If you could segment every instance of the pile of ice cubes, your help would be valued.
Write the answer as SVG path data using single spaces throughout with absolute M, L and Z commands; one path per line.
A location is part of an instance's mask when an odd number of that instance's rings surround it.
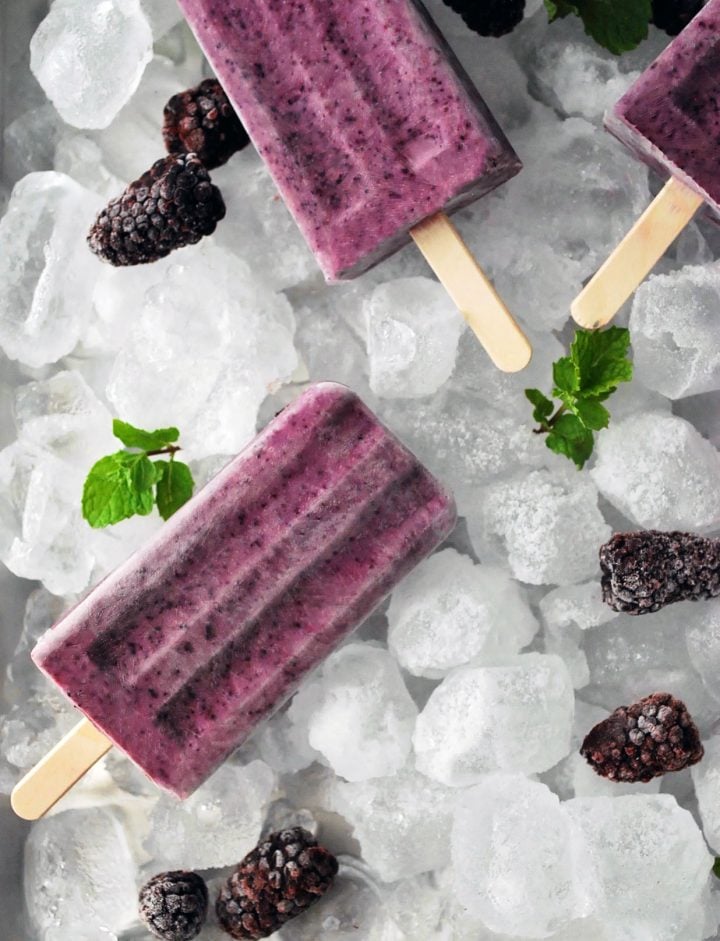
M 651 197 L 648 173 L 599 129 L 602 109 L 614 101 L 668 39 L 657 30 L 637 52 L 617 60 L 590 43 L 573 17 L 550 27 L 538 0 L 517 32 L 500 40 L 481 40 L 438 0 L 428 5 L 527 164 L 521 176 L 458 215 L 458 225 L 535 342 L 530 371 L 515 377 L 496 372 L 412 247 L 352 283 L 327 288 L 254 151 L 248 149 L 213 174 L 229 210 L 214 236 L 150 266 L 117 271 L 98 262 L 83 240 L 96 209 L 161 156 L 160 117 L 165 100 L 209 71 L 173 0 L 55 0 L 31 43 L 28 71 L 19 70 L 5 140 L 4 217 L 0 225 L 0 550 L 5 644 L 12 642 L 14 612 L 27 600 L 23 629 L 5 675 L 0 718 L 0 790 L 4 793 L 74 723 L 74 712 L 29 662 L 33 642 L 77 596 L 146 540 L 160 524 L 154 516 L 93 532 L 79 516 L 81 482 L 94 460 L 116 448 L 110 433 L 112 415 L 145 426 L 176 424 L 198 480 L 202 483 L 308 380 L 335 379 L 353 386 L 456 493 L 463 522 L 447 546 L 421 565 L 346 645 L 331 655 L 293 700 L 183 805 L 161 796 L 126 759 L 114 752 L 32 830 L 24 850 L 26 936 L 39 941 L 146 938 L 136 919 L 135 889 L 159 869 L 189 867 L 218 872 L 238 861 L 266 831 L 298 823 L 313 829 L 342 857 L 334 892 L 279 935 L 285 941 L 481 941 L 540 938 L 560 941 L 696 941 L 717 936 L 720 896 L 710 870 L 720 835 L 720 601 L 682 606 L 640 620 L 616 615 L 599 601 L 597 549 L 613 530 L 634 527 L 720 529 L 720 353 L 716 352 L 720 290 L 720 239 L 703 221 L 689 229 L 630 305 L 636 380 L 612 400 L 613 419 L 588 469 L 580 474 L 533 435 L 524 387 L 550 388 L 551 366 L 567 338 L 568 303 Z M 612 785 L 594 775 L 576 752 L 585 733 L 612 709 L 659 689 L 684 698 L 705 735 L 706 757 L 697 768 L 645 785 Z M 211 923 L 203 937 L 221 937 Z

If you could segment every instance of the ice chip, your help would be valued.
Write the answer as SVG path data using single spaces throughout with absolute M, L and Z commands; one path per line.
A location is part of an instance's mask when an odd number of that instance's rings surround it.
M 302 686 L 289 710 L 290 720 L 300 723 L 305 716 L 310 746 L 321 754 L 334 771 L 350 782 L 391 775 L 403 766 L 410 751 L 417 710 L 394 660 L 387 651 L 371 644 L 351 643 L 330 655 L 313 678 Z
M 428 776 L 449 786 L 466 786 L 478 782 L 484 774 L 493 771 L 516 771 L 528 774 L 547 770 L 568 754 L 573 721 L 574 695 L 571 680 L 564 662 L 558 656 L 528 653 L 480 666 L 461 667 L 449 674 L 432 694 L 418 718 L 413 740 L 417 768 Z
M 152 55 L 152 30 L 138 0 L 103 0 L 89 5 L 82 0 L 54 0 L 49 12 L 36 31 L 31 41 L 31 68 L 43 89 L 66 123 L 83 128 L 106 128 L 138 86 L 144 70 Z
M 492 657 L 516 653 L 531 641 L 537 630 L 538 624 L 517 584 L 501 568 L 476 564 L 469 558 L 450 548 L 438 553 L 419 565 L 393 593 L 388 613 L 388 645 L 400 664 L 412 674 L 439 679 L 456 666 Z
M 714 852 L 720 853 L 720 736 L 716 735 L 704 740 L 705 754 L 701 762 L 696 765 L 691 769 L 691 773 L 705 837 Z
M 714 599 L 700 604 L 689 602 L 683 603 L 682 607 L 675 609 L 679 616 L 678 620 L 683 624 L 688 653 L 691 663 L 702 679 L 706 689 L 713 698 L 720 701 L 720 599 Z

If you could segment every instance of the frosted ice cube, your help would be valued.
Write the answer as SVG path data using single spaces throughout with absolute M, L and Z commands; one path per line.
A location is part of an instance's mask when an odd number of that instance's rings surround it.
M 2 137 L 3 143 L 3 174 L 7 180 L 16 180 L 31 172 L 49 170 L 53 168 L 53 154 L 56 142 L 63 126 L 52 104 L 46 103 L 24 111 L 4 128 Z
M 224 763 L 190 798 L 180 802 L 165 793 L 161 796 L 150 818 L 151 829 L 144 846 L 157 868 L 165 866 L 169 869 L 203 869 L 236 865 L 256 844 L 260 836 L 265 809 L 275 788 L 275 775 L 263 761 L 253 761 L 244 767 L 231 762 Z
M 531 641 L 538 628 L 538 624 L 518 586 L 504 571 L 493 566 L 475 565 L 471 559 L 450 548 L 432 556 L 417 567 L 393 593 L 388 613 L 388 646 L 403 667 L 415 675 L 440 678 L 455 666 L 489 657 L 516 653 Z
M 66 174 L 88 189 L 107 199 L 116 197 L 124 188 L 123 182 L 106 168 L 103 158 L 103 153 L 97 142 L 82 134 L 66 134 L 60 138 L 55 149 L 53 166 L 55 170 Z M 127 280 L 128 272 L 124 271 Z
M 720 353 L 716 347 L 717 311 L 720 304 L 720 266 L 710 265 L 684 268 L 666 275 L 657 275 L 642 284 L 635 296 L 630 320 L 636 376 L 649 387 L 673 399 L 720 389 Z
M 720 506 L 715 496 L 720 484 L 720 454 L 691 424 L 678 416 L 650 412 L 629 416 L 599 434 L 597 446 L 597 460 L 591 475 L 602 494 L 627 517 L 639 525 L 647 528 L 692 530 L 713 528 L 720 523 Z
M 157 39 L 161 38 L 183 19 L 183 14 L 178 5 L 177 0 L 140 0 L 141 7 L 151 26 L 153 35 Z
M 101 265 L 89 250 L 85 242 L 86 232 L 101 202 L 99 198 L 63 174 L 52 172 L 30 174 L 15 185 L 6 214 L 0 221 L 0 344 L 9 357 L 35 367 L 53 362 L 73 349 L 91 313 L 90 296 L 93 281 Z
M 24 895 L 29 919 L 35 936 L 46 941 L 96 941 L 100 937 L 114 938 L 135 920 L 137 906 L 136 869 L 122 827 L 114 813 L 106 809 L 95 808 L 91 810 L 69 811 L 35 822 L 25 845 Z
M 371 388 L 377 394 L 384 397 L 415 398 L 435 393 L 448 379 L 454 368 L 459 338 L 465 327 L 463 319 L 443 287 L 437 282 L 424 277 L 398 279 L 378 286 L 366 300 L 363 308 Z
M 720 600 L 714 599 L 699 604 L 688 602 L 675 609 L 677 621 L 684 626 L 687 646 L 690 661 L 701 677 L 707 691 L 714 699 L 720 701 Z
M 558 656 L 530 653 L 507 658 L 484 666 L 458 668 L 447 676 L 432 694 L 418 718 L 413 739 L 417 768 L 430 777 L 450 786 L 466 786 L 477 782 L 484 773 L 497 770 L 533 773 L 548 770 L 569 752 L 575 696 L 565 663 Z
M 586 864 L 585 851 L 558 799 L 545 785 L 514 775 L 499 774 L 488 776 L 479 784 L 463 792 L 458 803 L 452 830 L 452 856 L 455 880 L 455 892 L 461 904 L 493 931 L 530 938 L 547 938 L 564 928 L 574 919 L 590 914 L 591 909 L 583 879 Z
M 262 726 L 256 738 L 261 758 L 272 768 L 280 773 L 292 773 L 307 767 L 320 756 L 309 744 L 307 724 L 304 720 L 299 725 L 292 722 L 287 711 L 280 711 Z
M 679 807 L 674 797 L 668 794 L 573 799 L 564 804 L 569 818 L 582 834 L 589 852 L 584 864 L 592 896 L 608 927 L 625 936 L 651 938 L 655 941 L 698 941 L 703 937 L 703 923 L 692 910 L 698 908 L 709 878 L 712 860 L 697 825 L 688 811 Z
M 397 882 L 389 891 L 386 900 L 386 906 L 391 917 L 402 933 L 402 938 L 421 938 L 434 941 L 452 941 L 451 927 L 449 923 L 452 907 L 452 900 L 447 890 L 446 879 L 439 879 L 437 873 L 425 873 L 414 877 Z
M 124 419 L 143 427 L 175 425 L 181 429 L 183 448 L 190 458 L 236 453 L 255 432 L 258 408 L 270 390 L 289 378 L 298 364 L 293 342 L 294 320 L 287 298 L 268 290 L 243 262 L 210 243 L 185 256 L 186 261 L 170 268 L 164 280 L 146 294 L 144 309 L 117 355 L 107 388 L 107 396 Z
M 138 0 L 104 0 L 89 7 L 83 0 L 54 0 L 51 9 L 36 31 L 31 41 L 31 68 L 43 89 L 66 123 L 85 128 L 102 128 L 108 125 L 137 88 L 143 72 L 152 55 L 152 30 Z
M 479 494 L 478 505 L 468 520 L 469 531 L 475 549 L 482 558 L 506 558 L 515 577 L 531 584 L 571 584 L 592 576 L 599 568 L 598 549 L 610 536 L 610 528 L 604 521 L 597 504 L 597 492 L 590 478 L 564 466 L 553 470 L 536 470 L 524 476 L 515 476 L 490 485 Z
M 394 776 L 353 783 L 336 780 L 330 798 L 331 806 L 353 826 L 355 836 L 361 845 L 363 858 L 384 882 L 391 882 L 445 866 L 449 859 L 449 833 L 455 792 L 406 767 Z
M 417 714 L 417 709 L 404 683 L 396 663 L 387 651 L 371 644 L 350 643 L 329 656 L 315 676 L 302 686 L 288 712 L 289 718 L 297 725 L 307 724 L 309 746 L 319 752 L 336 773 L 351 781 L 360 781 L 392 774 L 404 765 L 411 748 L 411 738 Z
M 720 853 L 720 736 L 716 735 L 704 740 L 705 753 L 703 759 L 691 769 L 692 778 L 696 795 L 705 838 L 716 853 Z

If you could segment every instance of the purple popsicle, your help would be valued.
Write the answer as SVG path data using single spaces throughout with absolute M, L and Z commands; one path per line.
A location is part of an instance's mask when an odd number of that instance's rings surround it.
M 162 528 L 157 537 L 118 569 L 42 637 L 32 655 L 35 662 L 110 740 L 128 754 L 157 784 L 185 798 L 267 717 L 288 699 L 304 677 L 372 611 L 406 573 L 448 535 L 455 522 L 454 504 L 449 494 L 348 388 L 330 383 L 315 384 L 276 417 L 258 437 Z
M 409 241 L 411 228 L 442 210 L 451 211 L 473 201 L 516 174 L 522 165 L 486 106 L 419 2 L 406 0 L 179 0 L 181 8 L 329 281 L 355 277 Z

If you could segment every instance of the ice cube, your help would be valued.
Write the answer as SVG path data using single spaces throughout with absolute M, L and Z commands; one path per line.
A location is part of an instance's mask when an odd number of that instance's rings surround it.
M 668 794 L 609 797 L 575 798 L 565 804 L 568 817 L 581 832 L 589 852 L 583 865 L 595 905 L 603 912 L 606 925 L 617 932 L 616 937 L 651 938 L 656 941 L 700 941 L 703 936 L 703 920 L 700 908 L 701 898 L 707 886 L 713 862 L 697 825 L 688 811 L 679 807 L 674 797 Z
M 417 876 L 397 882 L 389 891 L 386 901 L 386 906 L 391 917 L 402 933 L 401 937 L 409 939 L 427 939 L 427 941 L 454 941 L 449 922 L 452 910 L 452 900 L 447 890 L 446 880 L 440 879 L 437 873 L 424 873 Z
M 101 202 L 99 198 L 65 175 L 55 172 L 31 173 L 15 185 L 6 214 L 0 221 L 0 345 L 9 357 L 35 367 L 53 362 L 71 351 L 77 342 L 91 313 L 90 294 L 101 264 L 84 243 L 86 232 Z
M 503 570 L 493 566 L 476 565 L 471 558 L 449 548 L 432 556 L 417 567 L 393 593 L 388 613 L 388 646 L 402 666 L 414 675 L 440 678 L 455 666 L 496 656 L 516 653 L 530 642 L 539 627 L 519 587 Z
M 27 911 L 34 936 L 47 941 L 96 941 L 100 938 L 113 939 L 135 920 L 137 907 L 136 870 L 120 821 L 110 809 L 94 808 L 90 810 L 72 810 L 38 821 L 33 825 L 25 847 L 24 893 Z
M 53 158 L 55 145 L 62 131 L 63 126 L 52 104 L 46 103 L 24 111 L 13 121 L 6 126 L 3 132 L 3 174 L 7 180 L 16 180 L 31 172 L 52 170 L 53 166 Z
M 178 5 L 177 0 L 140 0 L 141 7 L 151 26 L 154 39 L 160 39 L 183 19 L 183 14 Z
M 335 781 L 330 799 L 332 808 L 342 815 L 354 828 L 354 834 L 361 846 L 363 858 L 384 882 L 392 882 L 442 867 L 449 861 L 449 833 L 455 792 L 406 767 L 393 776 L 360 782 Z
M 226 251 L 209 244 L 195 249 L 169 270 L 164 280 L 146 294 L 144 308 L 118 353 L 107 388 L 107 396 L 124 419 L 144 427 L 178 426 L 183 447 L 189 457 L 236 453 L 254 434 L 259 406 L 271 389 L 289 378 L 299 362 L 293 344 L 294 320 L 289 303 L 283 295 L 274 293 L 255 277 L 248 266 Z
M 687 601 L 675 609 L 677 621 L 684 626 L 687 648 L 691 663 L 702 679 L 707 692 L 716 700 L 720 702 L 720 599 L 704 601 L 700 604 Z
M 720 506 L 715 496 L 720 484 L 720 454 L 690 423 L 674 415 L 649 412 L 632 415 L 612 425 L 598 436 L 596 463 L 591 475 L 601 493 L 628 518 L 642 527 L 662 529 L 704 530 L 716 527 L 720 521 Z
M 586 866 L 585 849 L 557 797 L 544 785 L 516 775 L 498 774 L 488 776 L 479 784 L 463 792 L 459 800 L 452 829 L 452 855 L 456 894 L 461 904 L 492 931 L 527 938 L 547 938 L 560 931 L 574 919 L 591 914 L 591 908 L 583 878 Z
M 720 736 L 716 735 L 704 740 L 705 753 L 703 759 L 691 769 L 691 773 L 705 837 L 713 851 L 720 854 Z
M 337 773 L 349 781 L 360 781 L 392 774 L 404 765 L 410 750 L 417 709 L 404 683 L 396 663 L 387 651 L 369 643 L 351 643 L 330 655 L 313 678 L 304 684 L 291 705 L 287 715 L 295 725 L 307 725 L 309 743 Z
M 293 773 L 307 767 L 320 756 L 309 744 L 307 722 L 293 723 L 286 710 L 275 714 L 257 733 L 257 744 L 261 758 L 272 768 L 280 773 Z
M 123 181 L 108 170 L 104 163 L 102 150 L 96 142 L 88 136 L 79 134 L 64 134 L 58 142 L 54 154 L 54 169 L 71 177 L 86 188 L 106 199 L 114 198 L 124 189 Z M 124 270 L 125 280 L 128 281 L 128 272 Z
M 538 470 L 522 476 L 514 476 L 490 485 L 478 494 L 477 506 L 468 520 L 469 531 L 474 546 L 481 558 L 507 559 L 515 577 L 527 583 L 568 585 L 589 578 L 599 569 L 598 549 L 610 536 L 610 528 L 604 521 L 598 507 L 596 489 L 587 475 L 581 475 L 569 468 L 560 467 L 552 470 Z
M 196 869 L 216 868 L 237 864 L 256 844 L 260 836 L 265 811 L 275 787 L 275 775 L 264 762 L 256 760 L 244 766 L 228 761 L 187 799 L 181 802 L 166 794 L 161 796 L 150 818 L 151 829 L 144 846 L 156 867 Z
M 398 279 L 378 286 L 366 300 L 363 308 L 371 389 L 383 397 L 414 398 L 433 394 L 448 380 L 454 368 L 459 338 L 465 327 L 462 317 L 439 282 L 424 277 Z
M 716 345 L 717 313 L 720 302 L 720 265 L 708 265 L 684 268 L 669 274 L 656 275 L 641 285 L 635 296 L 630 320 L 636 377 L 649 387 L 672 399 L 720 389 L 720 354 Z
M 49 12 L 37 29 L 31 41 L 31 68 L 43 89 L 66 123 L 83 128 L 106 128 L 138 86 L 144 70 L 152 55 L 152 30 L 138 0 L 102 0 L 90 7 L 82 0 L 54 0 Z
M 530 653 L 495 661 L 484 666 L 461 667 L 449 674 L 432 694 L 418 718 L 413 739 L 417 768 L 428 776 L 449 786 L 466 786 L 478 782 L 485 773 L 498 770 L 531 773 L 546 771 L 569 753 L 575 697 L 570 677 L 563 660 L 553 655 Z

